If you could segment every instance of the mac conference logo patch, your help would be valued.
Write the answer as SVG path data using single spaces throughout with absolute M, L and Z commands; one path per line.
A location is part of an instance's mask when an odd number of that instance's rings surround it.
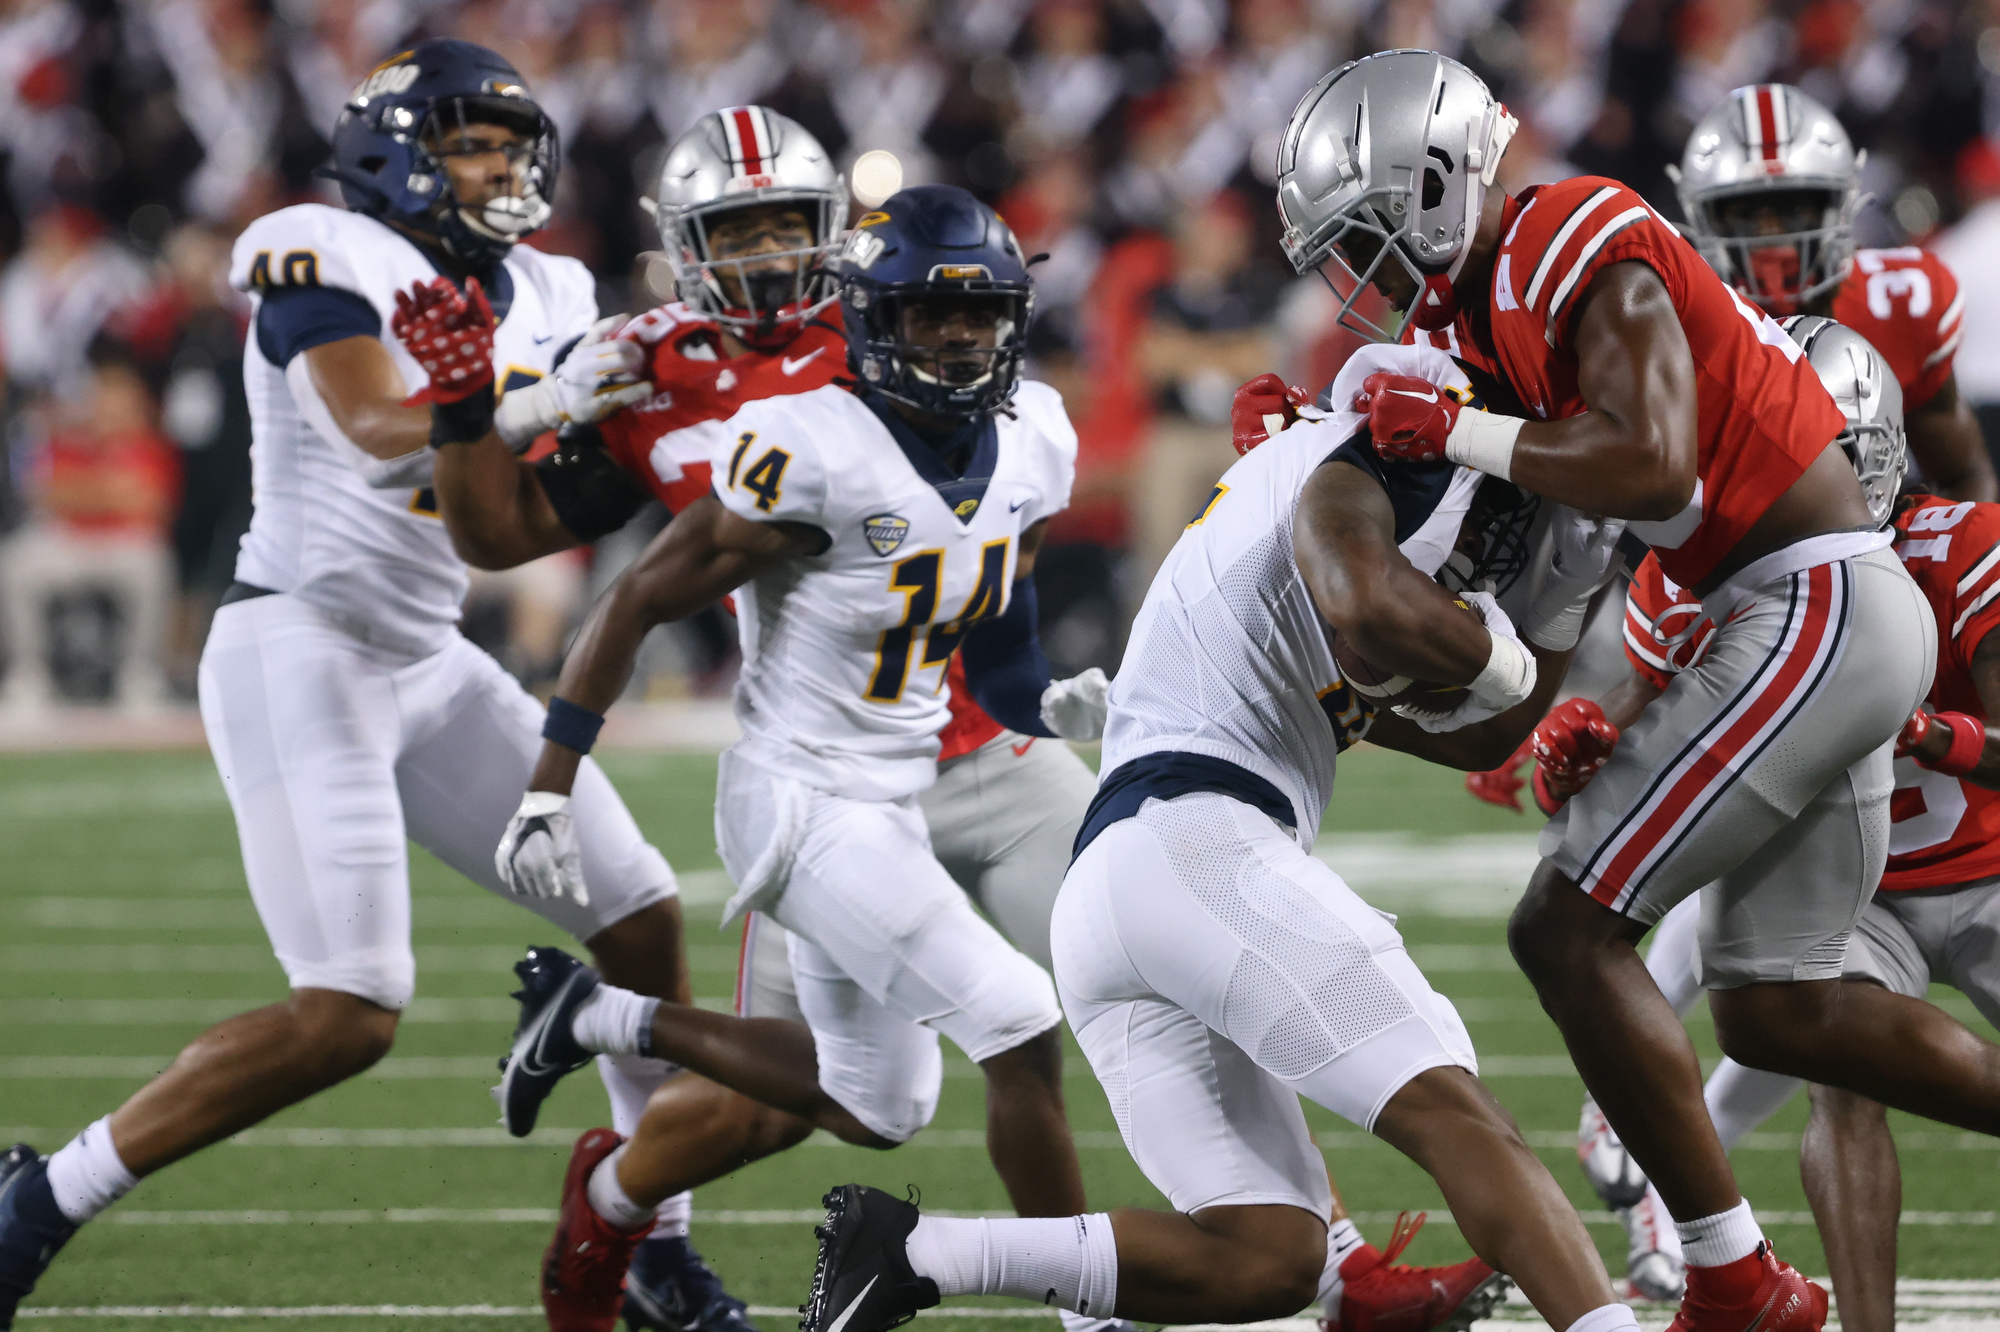
M 879 514 L 864 519 L 864 533 L 870 544 L 879 556 L 887 556 L 901 545 L 909 533 L 910 525 L 906 519 L 896 514 Z

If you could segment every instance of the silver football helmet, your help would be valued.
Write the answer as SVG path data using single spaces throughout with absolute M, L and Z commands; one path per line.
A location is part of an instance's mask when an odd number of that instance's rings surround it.
M 1908 466 L 1902 392 L 1895 374 L 1875 347 L 1854 330 L 1826 317 L 1801 315 L 1782 319 L 1779 324 L 1801 349 L 1849 423 L 1837 440 L 1854 466 L 1871 513 L 1879 528 L 1889 522 Z
M 1317 270 L 1342 301 L 1337 318 L 1344 327 L 1377 341 L 1395 341 L 1395 332 L 1356 311 L 1356 303 L 1393 256 L 1417 291 L 1402 313 L 1423 328 L 1444 328 L 1457 313 L 1451 286 L 1464 265 L 1495 170 L 1519 123 L 1470 69 L 1429 50 L 1393 50 L 1355 60 L 1321 78 L 1294 109 L 1278 152 L 1278 201 L 1285 252 L 1299 274 Z
M 667 153 L 651 208 L 682 300 L 752 345 L 781 345 L 797 335 L 800 328 L 837 299 L 837 286 L 824 268 L 847 222 L 847 184 L 820 143 L 795 121 L 761 106 L 740 106 L 708 114 L 677 140 Z M 806 213 L 814 232 L 811 246 L 718 259 L 712 252 L 708 233 L 721 218 L 736 210 L 793 204 Z
M 1853 216 L 1865 200 L 1858 189 L 1865 153 L 1857 153 L 1843 127 L 1829 110 L 1795 86 L 1762 83 L 1735 89 L 1699 122 L 1688 140 L 1679 170 L 1669 165 L 1693 240 L 1723 279 L 1773 314 L 1793 314 L 1846 279 L 1853 260 Z

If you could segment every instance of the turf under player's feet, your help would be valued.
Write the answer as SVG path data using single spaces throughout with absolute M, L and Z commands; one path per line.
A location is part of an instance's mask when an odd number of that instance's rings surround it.
M 1824 1325 L 1828 1309 L 1828 1292 L 1774 1256 L 1768 1243 L 1762 1243 L 1754 1254 L 1720 1267 L 1689 1267 L 1686 1295 L 1667 1332 L 1810 1332 L 1817 1332 Z
M 524 1137 L 533 1130 L 540 1107 L 560 1079 L 591 1061 L 594 1056 L 576 1043 L 570 1026 L 576 1011 L 602 984 L 596 972 L 560 949 L 532 948 L 513 968 L 523 987 L 511 995 L 521 1003 L 520 1016 L 510 1053 L 500 1061 L 502 1080 L 493 1093 L 502 1111 L 502 1122 L 512 1136 Z
M 630 1265 L 625 1290 L 624 1319 L 634 1332 L 646 1329 L 658 1332 L 759 1332 L 748 1316 L 745 1302 L 727 1293 L 719 1276 L 708 1266 L 686 1237 L 647 1238 L 637 1249 Z
M 1616 1213 L 1628 1236 L 1628 1282 L 1631 1294 L 1638 1298 L 1661 1302 L 1679 1301 L 1687 1289 L 1686 1267 L 1674 1221 L 1656 1190 L 1649 1184 L 1639 1203 Z
M 542 1302 L 552 1332 L 613 1332 L 620 1309 L 628 1266 L 648 1226 L 632 1232 L 619 1231 L 591 1208 L 587 1190 L 593 1170 L 624 1141 L 613 1129 L 588 1130 L 576 1141 L 565 1177 L 556 1231 L 543 1258 L 540 1280 Z
M 1636 1205 L 1643 1199 L 1648 1183 L 1645 1174 L 1630 1154 L 1594 1100 L 1587 1096 L 1583 1104 L 1577 1140 L 1577 1155 L 1585 1176 L 1606 1207 L 1614 1211 Z
M 910 1320 L 919 1310 L 937 1305 L 941 1301 L 936 1282 L 913 1273 L 905 1245 L 920 1216 L 916 1206 L 871 1187 L 851 1184 L 834 1188 L 822 1200 L 828 1210 L 825 1222 L 814 1231 L 819 1241 L 819 1254 L 800 1325 L 801 1332 L 879 1332 Z
M 1400 1215 L 1387 1248 L 1379 1250 L 1366 1243 L 1341 1262 L 1342 1289 L 1338 1317 L 1319 1320 L 1323 1332 L 1432 1332 L 1433 1328 L 1462 1332 L 1501 1303 L 1513 1282 L 1476 1257 L 1451 1266 L 1411 1267 L 1393 1263 L 1425 1223 L 1426 1214 L 1418 1213 L 1413 1222 L 1407 1213 Z
M 58 1208 L 47 1181 L 47 1159 L 26 1144 L 17 1144 L 0 1158 L 0 1329 L 12 1329 L 17 1306 L 32 1290 L 54 1256 L 78 1229 Z

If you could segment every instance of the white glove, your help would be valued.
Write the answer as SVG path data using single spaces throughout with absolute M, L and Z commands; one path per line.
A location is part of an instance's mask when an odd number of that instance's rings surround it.
M 1625 520 L 1591 517 L 1565 505 L 1554 505 L 1548 535 L 1549 563 L 1540 573 L 1541 583 L 1523 617 L 1523 638 L 1552 652 L 1572 649 L 1578 641 L 1591 599 L 1610 577 L 1615 566 L 1617 547 L 1626 527 Z
M 495 854 L 495 867 L 502 882 L 515 896 L 549 899 L 567 897 L 581 907 L 589 904 L 571 812 L 571 797 L 551 792 L 529 790 L 508 825 Z
M 541 435 L 570 422 L 591 423 L 602 419 L 618 409 L 644 400 L 654 392 L 651 383 L 640 378 L 645 368 L 645 351 L 636 341 L 613 336 L 624 326 L 625 316 L 615 315 L 598 320 L 551 374 L 529 386 L 505 392 L 494 414 L 494 426 L 503 440 L 519 452 Z
M 1467 688 L 1466 698 L 1447 713 L 1426 712 L 1409 703 L 1394 706 L 1394 712 L 1431 733 L 1449 732 L 1494 717 L 1526 700 L 1534 691 L 1537 675 L 1536 661 L 1519 638 L 1510 621 L 1489 592 L 1466 592 L 1463 599 L 1481 614 L 1492 641 L 1488 664 Z
M 1079 742 L 1097 741 L 1102 736 L 1108 712 L 1107 699 L 1109 680 L 1101 669 L 1092 666 L 1073 678 L 1051 682 L 1040 699 L 1040 715 L 1044 724 L 1061 739 Z

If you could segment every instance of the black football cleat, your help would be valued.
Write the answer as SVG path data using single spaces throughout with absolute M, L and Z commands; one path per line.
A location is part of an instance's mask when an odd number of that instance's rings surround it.
M 57 1207 L 47 1179 L 47 1160 L 27 1144 L 17 1144 L 0 1157 L 0 1330 L 13 1328 L 18 1303 L 31 1292 L 55 1255 L 78 1229 Z
M 911 1320 L 918 1311 L 937 1305 L 941 1298 L 935 1281 L 915 1275 L 907 1258 L 906 1241 L 920 1217 L 917 1206 L 871 1187 L 851 1184 L 837 1187 L 825 1195 L 826 1221 L 815 1229 L 820 1249 L 806 1304 L 801 1307 L 800 1332 L 881 1332 Z
M 720 1279 L 686 1237 L 649 1238 L 638 1246 L 627 1273 L 623 1316 L 632 1332 L 759 1332 L 749 1318 L 745 1302 L 726 1292 Z
M 521 1003 L 521 1013 L 510 1053 L 500 1061 L 501 1081 L 492 1091 L 502 1111 L 502 1122 L 512 1136 L 525 1137 L 534 1129 L 540 1106 L 563 1077 L 591 1062 L 594 1056 L 575 1041 L 571 1025 L 576 1012 L 602 985 L 597 972 L 559 949 L 530 947 L 524 960 L 513 967 L 523 986 L 511 995 Z

